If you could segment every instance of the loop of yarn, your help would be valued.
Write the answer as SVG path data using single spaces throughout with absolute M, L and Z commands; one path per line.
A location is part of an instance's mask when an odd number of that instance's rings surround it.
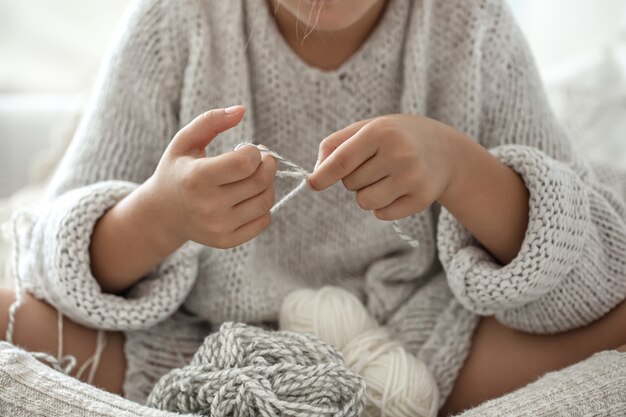
M 257 147 L 260 152 L 268 154 L 276 159 L 277 163 L 287 166 L 286 168 L 277 171 L 276 176 L 279 178 L 291 178 L 300 180 L 300 183 L 273 206 L 270 211 L 270 214 L 273 215 L 288 202 L 306 187 L 306 179 L 309 174 L 309 172 L 296 164 L 288 160 L 279 154 L 271 150 L 263 144 L 254 144 L 245 142 L 236 146 L 235 151 L 245 145 L 251 145 Z
M 290 416 L 357 417 L 363 412 L 365 383 L 361 377 L 346 367 L 339 353 L 332 347 L 309 335 L 283 331 L 268 331 L 243 324 L 224 323 L 218 332 L 208 336 L 187 367 L 173 370 L 160 379 L 148 398 L 148 405 L 165 410 L 216 417 Z
M 391 340 L 386 331 L 376 323 L 356 296 L 344 289 L 333 287 L 325 287 L 319 290 L 303 289 L 295 291 L 288 295 L 283 302 L 279 320 L 281 329 L 315 335 L 324 341 L 340 349 L 348 366 L 363 377 L 366 383 L 366 404 L 365 411 L 367 416 L 412 417 L 433 417 L 437 415 L 439 398 L 438 389 L 433 375 L 423 362 L 407 352 L 400 343 Z

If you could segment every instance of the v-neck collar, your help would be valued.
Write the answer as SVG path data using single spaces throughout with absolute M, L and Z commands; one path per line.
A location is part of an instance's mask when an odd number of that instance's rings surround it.
M 405 25 L 397 22 L 406 23 L 409 13 L 409 7 L 408 0 L 389 0 L 376 26 L 358 50 L 354 53 L 336 69 L 326 70 L 316 67 L 304 61 L 291 47 L 283 36 L 280 30 L 270 7 L 265 0 L 247 0 L 247 23 L 250 42 L 263 42 L 266 47 L 275 54 L 275 58 L 283 63 L 286 67 L 312 80 L 330 80 L 341 79 L 345 74 L 352 73 L 357 69 L 372 62 L 378 55 L 382 60 L 387 56 L 390 43 L 397 42 L 404 37 L 396 33 L 405 31 Z

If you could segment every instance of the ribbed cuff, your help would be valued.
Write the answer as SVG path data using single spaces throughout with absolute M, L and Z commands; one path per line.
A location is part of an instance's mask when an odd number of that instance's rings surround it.
M 491 315 L 504 310 L 520 307 L 538 299 L 559 285 L 576 264 L 582 252 L 586 239 L 586 232 L 592 226 L 589 211 L 589 202 L 583 182 L 566 164 L 554 160 L 535 148 L 517 145 L 506 145 L 491 150 L 492 154 L 519 174 L 523 179 L 530 193 L 529 206 L 529 221 L 525 237 L 517 257 L 504 267 L 498 263 L 446 209 L 442 209 L 438 227 L 438 248 L 441 261 L 447 271 L 449 284 L 456 297 L 468 309 L 482 315 Z
M 22 275 L 27 277 L 35 295 L 43 298 L 73 320 L 84 325 L 109 330 L 130 330 L 150 327 L 172 314 L 183 302 L 197 275 L 199 245 L 188 243 L 164 261 L 129 291 L 125 297 L 103 293 L 91 271 L 89 248 L 94 226 L 104 213 L 136 188 L 137 184 L 115 181 L 107 181 L 70 191 L 52 202 L 39 216 L 32 231 L 30 248 L 24 251 L 25 260 Z

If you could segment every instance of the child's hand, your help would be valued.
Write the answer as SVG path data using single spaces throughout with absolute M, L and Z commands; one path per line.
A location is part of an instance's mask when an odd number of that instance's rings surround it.
M 154 209 L 160 214 L 158 221 L 167 223 L 168 234 L 183 242 L 192 240 L 210 247 L 221 248 L 235 247 L 252 239 L 264 230 L 270 223 L 269 211 L 274 203 L 274 189 L 273 182 L 277 169 L 276 161 L 270 156 L 262 155 L 256 147 L 251 145 L 214 157 L 205 157 L 205 148 L 218 134 L 236 126 L 242 119 L 245 108 L 239 106 L 228 109 L 212 110 L 198 117 L 177 133 L 165 152 L 154 174 L 146 184 L 160 207 Z
M 456 165 L 453 155 L 452 139 L 458 136 L 459 132 L 448 126 L 428 118 L 410 115 L 391 115 L 358 122 L 329 136 L 321 142 L 315 171 L 308 178 L 309 184 L 315 191 L 326 189 L 340 179 L 348 190 L 355 191 L 358 205 L 365 210 L 372 210 L 380 220 L 397 220 L 424 210 L 441 197 L 452 180 Z

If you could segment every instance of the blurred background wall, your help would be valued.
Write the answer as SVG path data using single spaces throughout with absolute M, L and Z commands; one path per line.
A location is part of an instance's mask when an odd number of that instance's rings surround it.
M 57 155 L 50 150 L 49 139 L 70 134 L 75 118 L 91 86 L 107 44 L 128 0 L 0 0 L 0 198 L 8 196 L 34 179 L 43 177 Z M 558 115 L 572 131 L 578 145 L 585 148 L 590 155 L 626 166 L 626 65 L 626 0 L 508 0 L 529 39 Z

